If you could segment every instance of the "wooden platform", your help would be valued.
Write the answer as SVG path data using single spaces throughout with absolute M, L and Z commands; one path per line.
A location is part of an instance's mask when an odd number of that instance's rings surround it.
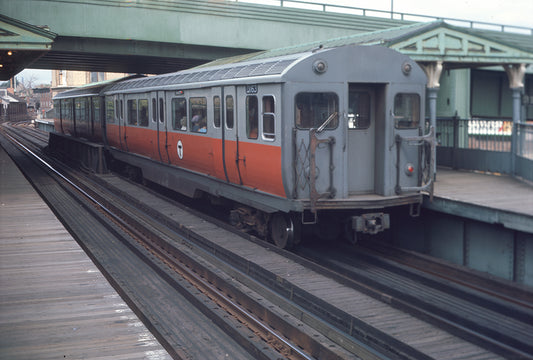
M 505 175 L 495 175 L 439 168 L 437 172 L 437 180 L 435 184 L 434 199 L 432 203 L 425 201 L 424 206 L 431 209 L 447 213 L 454 214 L 485 222 L 500 223 L 511 229 L 533 233 L 533 185 Z
M 172 359 L 123 301 L 34 190 L 2 148 L 0 149 L 0 359 Z

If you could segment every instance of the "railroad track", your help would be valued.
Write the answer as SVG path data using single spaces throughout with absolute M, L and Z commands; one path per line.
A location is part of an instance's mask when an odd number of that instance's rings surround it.
M 104 195 L 97 201 L 107 209 L 117 206 L 122 209 L 112 211 L 118 219 L 113 220 L 115 232 L 127 234 L 127 247 L 137 254 L 146 254 L 144 262 L 159 275 L 158 284 L 164 279 L 168 283 L 185 281 L 197 293 L 201 293 L 200 300 L 191 295 L 184 296 L 189 302 L 215 304 L 223 319 L 214 321 L 223 332 L 232 334 L 231 338 L 242 338 L 245 343 L 237 345 L 253 357 L 321 358 L 462 358 L 467 354 L 486 358 L 507 357 L 532 357 L 531 353 L 507 344 L 504 349 L 475 345 L 412 316 L 390 309 L 396 298 L 379 287 L 373 290 L 381 300 L 370 299 L 363 291 L 347 286 L 331 270 L 308 262 L 295 255 L 278 250 L 247 235 L 238 235 L 228 226 L 215 221 L 209 221 L 192 211 L 115 176 L 105 174 L 94 181 L 81 180 L 95 196 Z M 149 313 L 141 317 L 176 358 L 184 357 L 183 350 L 164 335 L 173 331 L 159 324 L 165 316 Z M 113 281 L 123 288 L 121 294 L 128 299 L 134 309 L 146 300 L 137 293 L 128 294 L 127 278 Z M 103 249 L 92 250 L 95 258 L 107 251 L 105 243 Z M 228 299 L 239 299 L 235 308 L 224 303 Z M 183 265 L 188 269 L 195 268 L 189 276 L 184 270 L 173 271 Z M 250 310 L 250 320 L 241 312 L 242 308 Z M 248 329 L 239 337 L 237 329 Z M 362 287 L 370 289 L 370 283 L 363 282 Z M 152 318 L 156 318 L 161 330 L 153 323 Z M 217 290 L 223 298 L 215 300 Z M 111 279 L 115 270 L 107 270 Z M 264 319 L 276 320 L 265 325 Z M 192 276 L 202 274 L 196 281 Z M 193 260 L 185 260 L 184 254 Z M 276 331 L 262 333 L 267 329 Z M 246 338 L 254 340 L 248 344 Z
M 497 280 L 475 275 L 470 270 L 448 266 L 432 259 L 413 255 L 384 245 L 367 243 L 367 247 L 352 248 L 341 244 L 335 248 L 320 246 L 301 248 L 296 253 L 341 275 L 344 284 L 366 292 L 375 297 L 388 296 L 391 305 L 415 316 L 424 318 L 437 326 L 509 358 L 526 356 L 533 353 L 533 293 L 519 286 L 514 287 Z M 501 292 L 493 292 L 497 285 L 501 285 Z M 448 274 L 455 274 L 454 279 Z

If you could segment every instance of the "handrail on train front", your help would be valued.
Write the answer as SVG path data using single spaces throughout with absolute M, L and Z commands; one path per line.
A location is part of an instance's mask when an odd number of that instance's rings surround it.
M 334 167 L 333 150 L 332 148 L 335 143 L 335 137 L 330 137 L 326 139 L 318 139 L 316 135 L 319 130 L 313 128 L 309 130 L 309 165 L 310 169 L 309 174 L 309 189 L 310 195 L 309 195 L 311 206 L 311 212 L 316 214 L 316 204 L 319 199 L 329 197 L 331 198 L 335 196 L 335 190 L 333 186 L 333 175 Z M 323 193 L 319 193 L 316 188 L 317 169 L 316 162 L 316 150 L 319 144 L 327 142 L 330 156 L 329 173 L 329 180 L 330 184 L 328 189 L 329 190 Z

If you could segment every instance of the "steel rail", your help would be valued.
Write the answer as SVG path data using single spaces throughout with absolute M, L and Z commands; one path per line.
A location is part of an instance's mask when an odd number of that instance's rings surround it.
M 204 280 L 192 270 L 188 270 L 186 266 L 179 266 L 171 255 L 166 255 L 163 249 L 152 244 L 149 251 L 156 252 L 165 257 L 167 262 L 171 262 L 174 269 L 178 267 L 180 272 L 193 286 L 197 287 L 199 291 L 209 293 L 216 299 L 223 302 L 228 307 L 232 309 L 243 317 L 250 323 L 252 327 L 260 329 L 266 334 L 266 338 L 274 339 L 278 341 L 292 353 L 300 359 L 311 360 L 315 358 L 302 351 L 297 345 L 291 343 L 266 325 L 262 321 L 242 307 Z M 112 210 L 53 167 L 45 160 L 9 134 L 5 134 L 11 141 L 31 155 L 52 172 L 58 176 L 109 216 L 120 226 L 131 234 L 137 239 L 146 238 L 146 235 L 137 230 L 133 229 L 131 224 L 126 221 Z M 183 241 L 186 238 L 182 237 Z M 274 342 L 270 341 L 271 345 Z

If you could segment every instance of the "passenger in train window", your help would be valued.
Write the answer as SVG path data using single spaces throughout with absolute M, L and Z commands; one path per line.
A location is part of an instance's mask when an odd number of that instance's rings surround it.
M 207 131 L 207 122 L 205 118 L 200 114 L 197 114 L 193 116 L 192 120 L 192 124 L 191 131 L 195 132 L 206 133 Z
M 194 114 L 191 121 L 191 131 L 195 132 L 199 132 L 200 128 L 201 115 L 199 114 Z
M 171 103 L 172 107 L 172 118 L 173 128 L 176 130 L 187 131 L 187 106 L 185 98 L 173 98 Z

